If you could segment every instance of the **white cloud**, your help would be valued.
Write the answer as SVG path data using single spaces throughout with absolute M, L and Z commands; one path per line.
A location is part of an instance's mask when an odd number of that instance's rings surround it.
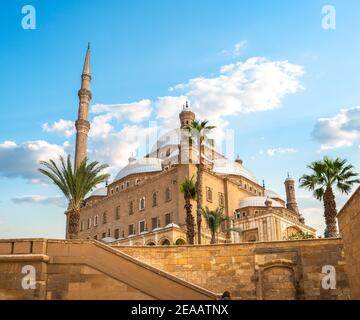
M 61 119 L 58 121 L 54 122 L 54 124 L 50 125 L 47 123 L 43 123 L 42 127 L 45 132 L 56 133 L 62 135 L 66 137 L 71 137 L 75 132 L 75 130 L 74 121 L 73 121 Z
M 141 122 L 146 119 L 151 115 L 151 100 L 147 99 L 144 99 L 137 102 L 125 104 L 115 104 L 109 105 L 101 104 L 97 104 L 91 107 L 91 112 L 96 114 L 100 113 L 104 113 L 112 116 L 110 117 L 118 120 L 127 119 L 133 122 L 137 123 Z
M 9 141 L 0 144 L 0 146 L 5 145 L 9 147 L 0 147 L 0 175 L 9 178 L 21 177 L 29 181 L 39 181 L 42 177 L 38 170 L 40 161 L 46 161 L 50 159 L 56 159 L 61 155 L 65 155 L 64 147 L 41 140 L 35 141 L 27 141 L 18 145 L 14 142 L 9 143 Z
M 213 124 L 217 126 L 216 135 L 224 136 L 224 131 L 227 125 L 227 118 L 242 113 L 257 112 L 275 109 L 280 107 L 283 100 L 289 94 L 294 93 L 302 89 L 299 79 L 304 72 L 302 67 L 298 65 L 292 64 L 287 61 L 270 61 L 264 58 L 254 57 L 243 62 L 239 62 L 221 67 L 219 75 L 210 78 L 202 77 L 191 79 L 187 82 L 170 88 L 172 93 L 178 92 L 183 95 L 159 98 L 156 107 L 162 120 L 166 125 L 178 123 L 178 114 L 186 99 L 190 100 L 190 105 L 192 109 L 200 119 L 207 119 Z
M 213 78 L 200 77 L 191 79 L 186 83 L 177 85 L 175 89 L 185 93 L 190 100 L 195 111 L 200 113 L 204 117 L 211 119 L 235 115 L 241 113 L 245 113 L 271 110 L 280 107 L 283 98 L 288 94 L 297 92 L 302 88 L 299 82 L 299 77 L 303 74 L 303 70 L 301 66 L 291 64 L 286 61 L 269 61 L 264 58 L 251 58 L 244 62 L 240 62 L 222 67 L 218 76 Z
M 103 163 L 107 163 L 113 171 L 115 173 L 122 167 L 128 163 L 128 159 L 131 154 L 136 154 L 136 152 L 141 150 L 144 155 L 146 153 L 151 150 L 142 149 L 147 145 L 146 138 L 156 134 L 157 127 L 144 127 L 136 125 L 124 126 L 120 131 L 111 133 L 106 136 L 95 139 L 89 141 L 89 156 L 91 159 L 95 159 Z
M 360 141 L 360 106 L 352 108 L 346 109 L 341 109 L 339 113 L 333 117 L 327 118 L 320 118 L 316 124 L 312 132 L 312 137 L 321 143 L 321 150 L 325 150 L 334 149 L 342 147 L 351 147 L 356 142 Z
M 46 205 L 55 205 L 61 207 L 66 207 L 67 203 L 65 198 L 62 196 L 54 196 L 50 197 L 38 195 L 26 195 L 22 196 L 14 197 L 11 199 L 13 203 L 18 204 L 30 203 Z
M 244 50 L 247 46 L 247 42 L 246 40 L 242 40 L 234 45 L 234 47 L 230 50 L 223 50 L 222 53 L 226 55 L 230 55 L 234 57 L 234 58 L 239 57 L 243 52 L 243 48 Z
M 297 149 L 291 148 L 284 148 L 278 147 L 280 148 L 270 148 L 264 151 L 265 150 L 261 150 L 260 149 L 259 154 L 265 154 L 271 157 L 278 155 L 282 155 L 289 154 L 297 153 L 298 151 Z
M 15 142 L 11 141 L 4 141 L 4 142 L 0 144 L 0 149 L 12 149 L 17 147 L 15 146 L 17 146 Z

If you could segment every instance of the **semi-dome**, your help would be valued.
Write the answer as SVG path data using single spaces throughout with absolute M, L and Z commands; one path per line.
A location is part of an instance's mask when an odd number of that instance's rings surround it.
M 99 188 L 93 191 L 89 196 L 89 197 L 98 196 L 106 196 L 107 194 L 107 187 L 102 187 L 104 188 Z
M 154 158 L 144 158 L 137 160 L 134 158 L 130 158 L 129 160 L 129 164 L 124 167 L 124 168 L 120 170 L 116 177 L 115 176 L 114 182 L 124 178 L 132 174 L 146 173 L 155 172 L 161 172 L 162 170 L 162 159 Z
M 241 200 L 240 201 L 239 206 L 240 210 L 241 208 L 252 207 L 266 207 L 266 201 L 269 200 L 272 202 L 272 207 L 282 207 L 284 206 L 275 200 L 271 199 L 270 199 L 267 197 L 260 197 L 255 196 L 251 197 L 248 197 Z
M 215 173 L 223 175 L 235 175 L 244 177 L 256 183 L 257 183 L 257 181 L 254 175 L 247 169 L 241 164 L 227 159 L 217 159 L 212 162 L 214 163 L 213 170 Z
M 265 192 L 265 196 L 273 199 L 282 199 L 282 197 L 278 194 L 275 192 L 271 190 L 266 189 Z

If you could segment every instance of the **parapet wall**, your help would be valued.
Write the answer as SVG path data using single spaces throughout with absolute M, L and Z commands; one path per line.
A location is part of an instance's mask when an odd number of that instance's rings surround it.
M 344 268 L 345 264 L 342 241 L 338 239 L 315 239 L 317 240 L 283 241 L 260 243 L 224 244 L 218 245 L 184 246 L 157 247 L 153 246 L 143 247 L 129 247 L 114 245 L 113 248 L 132 256 L 151 265 L 218 294 L 229 290 L 233 297 L 239 299 L 350 299 L 348 280 Z M 322 268 L 327 265 L 332 265 L 336 271 L 336 289 L 325 290 L 320 283 L 326 274 L 322 273 Z

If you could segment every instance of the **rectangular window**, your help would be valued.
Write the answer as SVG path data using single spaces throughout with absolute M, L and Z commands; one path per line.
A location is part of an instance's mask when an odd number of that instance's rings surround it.
M 139 232 L 141 233 L 145 231 L 146 231 L 145 226 L 145 221 L 140 221 L 139 224 Z
M 165 214 L 165 226 L 171 223 L 172 221 L 171 217 L 171 213 L 167 213 L 169 214 Z
M 107 236 L 110 237 L 111 235 L 111 231 L 112 230 L 108 229 Z
M 95 215 L 94 218 L 94 226 L 97 226 L 98 224 L 98 215 Z
M 84 221 L 81 221 L 80 230 L 81 231 L 85 230 L 84 229 Z
M 87 229 L 90 229 L 91 227 L 91 218 L 88 218 L 87 225 Z
M 128 226 L 128 234 L 131 235 L 135 234 L 134 225 L 132 224 Z
M 153 230 L 158 227 L 158 217 L 153 218 L 151 219 L 152 225 L 152 230 Z
M 106 233 L 104 233 L 106 232 L 102 233 L 102 239 L 106 238 Z
M 114 236 L 115 239 L 119 239 L 120 235 L 120 230 L 119 229 L 115 229 Z
M 94 237 L 95 240 L 98 240 L 98 236 L 96 234 Z
M 115 219 L 118 220 L 120 219 L 120 206 L 117 206 L 115 210 Z

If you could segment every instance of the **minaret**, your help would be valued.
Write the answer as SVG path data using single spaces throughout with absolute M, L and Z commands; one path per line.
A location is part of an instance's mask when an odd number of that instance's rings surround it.
M 184 106 L 182 111 L 179 115 L 181 127 L 181 129 L 190 128 L 192 124 L 192 123 L 195 119 L 195 115 L 191 110 L 189 106 L 187 101 L 186 100 L 186 105 Z
M 87 50 L 83 70 L 81 77 L 81 89 L 78 91 L 79 101 L 78 119 L 75 123 L 76 131 L 76 138 L 75 161 L 75 169 L 79 167 L 80 163 L 85 159 L 86 155 L 87 145 L 88 133 L 90 129 L 90 124 L 88 120 L 88 116 L 89 104 L 92 97 L 91 90 L 91 83 L 90 60 L 90 45 L 89 43 Z
M 303 222 L 303 218 L 300 214 L 297 204 L 295 190 L 295 183 L 294 179 L 290 177 L 289 173 L 288 172 L 288 176 L 286 180 L 285 180 L 286 198 L 287 201 L 286 206 L 288 209 L 294 212 L 299 216 L 299 220 L 302 222 Z

